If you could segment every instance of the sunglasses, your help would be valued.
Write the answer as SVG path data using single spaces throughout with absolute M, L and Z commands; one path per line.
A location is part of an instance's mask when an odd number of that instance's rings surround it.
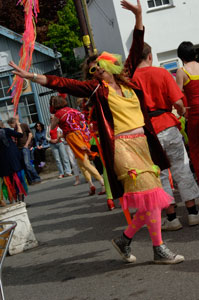
M 98 61 L 94 66 L 90 67 L 89 72 L 89 74 L 93 75 L 97 70 L 97 67 L 101 67 L 100 66 Z

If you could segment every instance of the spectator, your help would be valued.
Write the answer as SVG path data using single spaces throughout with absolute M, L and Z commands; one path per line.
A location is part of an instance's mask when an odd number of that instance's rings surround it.
M 37 167 L 42 168 L 45 166 L 45 152 L 49 145 L 48 141 L 46 139 L 46 132 L 44 128 L 44 126 L 41 122 L 37 122 L 34 127 L 36 131 L 35 134 L 35 143 L 34 158 L 34 162 Z
M 30 185 L 33 184 L 40 183 L 41 181 L 40 177 L 31 162 L 31 154 L 32 140 L 33 136 L 28 125 L 24 123 L 21 123 L 20 125 L 22 130 L 23 136 L 21 137 L 17 137 L 17 146 L 22 153 L 23 155 L 23 159 L 24 163 L 25 171 L 27 175 L 28 182 Z M 15 129 L 16 131 L 17 129 L 17 119 L 13 117 L 13 118 L 8 119 L 7 123 L 8 123 L 10 127 Z
M 11 203 L 15 200 L 24 201 L 24 195 L 27 195 L 27 187 L 26 183 L 25 176 L 21 162 L 21 154 L 15 143 L 12 138 L 21 138 L 23 135 L 22 130 L 20 124 L 16 118 L 16 125 L 17 131 L 8 128 L 4 128 L 4 125 L 2 121 L 0 121 L 0 180 L 1 178 L 0 185 L 0 189 L 2 192 L 0 198 L 0 206 L 5 206 L 6 204 L 2 198 L 8 199 Z
M 60 179 L 64 177 L 64 171 L 66 176 L 72 176 L 71 172 L 71 168 L 68 155 L 67 156 L 66 150 L 64 144 L 61 139 L 62 135 L 62 131 L 58 126 L 53 129 L 51 129 L 51 125 L 50 124 L 47 130 L 46 138 L 49 143 L 51 149 L 56 162 L 57 167 L 59 171 L 59 175 L 58 178 Z M 53 116 L 51 116 L 51 121 L 53 118 Z

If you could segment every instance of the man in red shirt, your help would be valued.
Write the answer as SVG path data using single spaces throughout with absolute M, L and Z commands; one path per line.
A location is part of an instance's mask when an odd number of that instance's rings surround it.
M 170 161 L 171 166 L 170 169 L 172 176 L 177 185 L 182 201 L 185 202 L 188 212 L 188 221 L 189 225 L 195 225 L 199 224 L 199 215 L 195 203 L 195 198 L 199 196 L 199 190 L 189 166 L 189 161 L 182 137 L 179 131 L 180 127 L 180 123 L 177 118 L 172 112 L 172 106 L 174 106 L 180 116 L 185 115 L 186 111 L 182 101 L 183 95 L 172 76 L 168 71 L 163 68 L 152 66 L 152 58 L 151 47 L 145 43 L 142 55 L 142 59 L 135 72 L 133 78 L 133 82 L 144 92 L 144 99 L 153 126 L 158 138 Z M 167 210 L 167 219 L 162 225 L 162 230 L 177 230 L 183 227 L 176 215 L 175 208 L 175 201 L 173 201 Z M 161 171 L 161 182 L 166 192 L 173 196 L 173 192 L 169 180 L 168 170 Z

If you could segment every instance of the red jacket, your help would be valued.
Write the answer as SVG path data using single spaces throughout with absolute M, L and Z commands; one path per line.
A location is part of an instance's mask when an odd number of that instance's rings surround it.
M 54 76 L 46 76 L 48 81 L 46 87 L 57 90 L 60 93 L 66 93 L 78 97 L 87 98 L 91 97 L 92 101 L 95 106 L 100 139 L 100 142 L 102 149 L 105 162 L 110 185 L 112 190 L 113 198 L 118 198 L 122 196 L 124 191 L 121 182 L 117 180 L 117 177 L 114 171 L 114 127 L 112 114 L 108 104 L 108 87 L 104 83 L 94 79 L 92 80 L 82 81 Z M 163 169 L 169 167 L 168 161 L 156 136 L 144 105 L 143 96 L 141 90 L 136 90 L 134 84 L 129 84 L 135 91 L 138 96 L 145 119 L 145 133 L 148 139 L 150 149 L 153 161 Z M 135 70 L 139 57 L 142 52 L 144 31 L 135 29 L 134 32 L 133 45 L 136 50 L 134 61 L 127 59 L 126 67 Z

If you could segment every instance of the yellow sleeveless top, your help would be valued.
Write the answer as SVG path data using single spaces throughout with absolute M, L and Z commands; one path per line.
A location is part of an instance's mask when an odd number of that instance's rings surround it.
M 182 85 L 186 86 L 191 80 L 199 80 L 199 75 L 192 75 L 183 67 L 182 69 L 188 77 L 187 81 Z
M 144 126 L 144 118 L 140 107 L 140 103 L 133 89 L 125 87 L 121 85 L 122 92 L 124 96 L 122 96 L 118 95 L 116 91 L 110 86 L 108 84 L 109 91 L 108 98 L 108 102 L 110 109 L 112 113 L 114 124 L 114 134 L 116 135 L 120 133 L 138 128 Z

